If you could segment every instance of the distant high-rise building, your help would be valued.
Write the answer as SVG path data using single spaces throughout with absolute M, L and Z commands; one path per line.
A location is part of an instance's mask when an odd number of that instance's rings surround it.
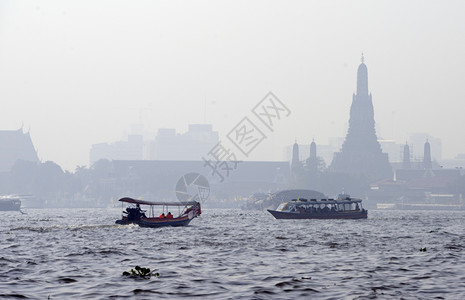
M 372 100 L 372 95 L 368 93 L 368 79 L 367 68 L 364 62 L 364 58 L 362 54 L 362 61 L 357 72 L 357 92 L 353 95 L 353 99 L 350 111 L 349 129 L 347 135 L 340 152 L 335 153 L 330 168 L 333 171 L 360 175 L 364 175 L 373 180 L 392 177 L 392 173 L 387 154 L 383 153 L 382 151 L 375 132 L 375 127 L 374 112 Z
M 128 141 L 119 141 L 112 143 L 105 143 L 93 144 L 90 153 L 90 165 L 101 159 L 116 160 L 143 160 L 143 135 L 128 135 Z
M 162 128 L 158 130 L 158 134 L 155 140 L 154 147 L 154 157 L 150 159 L 163 160 L 202 160 L 202 157 L 207 157 L 209 152 L 219 143 L 219 135 L 217 131 L 213 131 L 213 126 L 210 124 L 189 124 L 187 133 L 177 134 L 175 129 L 170 129 Z

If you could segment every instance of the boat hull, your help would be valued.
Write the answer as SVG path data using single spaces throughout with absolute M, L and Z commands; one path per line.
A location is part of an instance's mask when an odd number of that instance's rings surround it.
M 184 218 L 180 218 L 165 220 L 161 220 L 157 218 L 156 217 L 157 220 L 148 218 L 144 219 L 129 221 L 125 219 L 119 220 L 118 220 L 114 223 L 121 225 L 137 224 L 141 227 L 166 227 L 170 226 L 173 227 L 186 226 L 191 222 L 189 221 L 193 220 L 186 217 L 182 217 Z
M 271 210 L 267 210 L 277 219 L 367 219 L 367 210 L 359 211 L 333 212 L 323 213 L 310 213 L 288 212 L 284 212 Z
M 17 199 L 13 199 L 9 200 L 1 200 L 0 203 L 0 211 L 20 211 L 21 207 L 21 201 Z

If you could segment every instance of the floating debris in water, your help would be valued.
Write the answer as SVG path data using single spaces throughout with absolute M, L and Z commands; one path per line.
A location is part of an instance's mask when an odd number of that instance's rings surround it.
M 153 276 L 158 277 L 159 275 L 159 273 L 154 271 L 151 271 L 150 268 L 146 268 L 138 266 L 135 266 L 135 268 L 130 270 L 130 272 L 124 271 L 122 275 L 125 276 L 139 277 L 141 278 L 148 279 Z
M 425 246 L 424 248 L 420 248 L 419 251 L 422 252 L 426 252 L 427 250 Z

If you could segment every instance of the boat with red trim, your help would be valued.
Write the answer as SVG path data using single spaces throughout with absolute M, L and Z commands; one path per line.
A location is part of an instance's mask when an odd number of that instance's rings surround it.
M 156 202 L 140 200 L 127 197 L 119 199 L 123 206 L 125 203 L 131 205 L 123 209 L 122 218 L 114 223 L 122 225 L 136 224 L 142 227 L 153 227 L 176 226 L 187 226 L 191 220 L 201 215 L 201 207 L 200 203 L 196 201 L 184 202 Z M 178 216 L 174 217 L 169 211 L 165 217 L 165 211 L 168 211 L 168 207 L 178 207 Z M 154 206 L 162 206 L 163 213 L 158 216 L 155 216 Z M 149 216 L 146 215 L 147 211 L 140 208 L 141 205 L 145 205 L 149 206 L 148 211 Z
M 290 201 L 281 203 L 276 210 L 267 210 L 277 219 L 367 219 L 367 210 L 362 207 L 362 200 L 357 198 L 352 198 L 346 194 L 340 194 L 337 199 L 299 199 L 294 199 Z

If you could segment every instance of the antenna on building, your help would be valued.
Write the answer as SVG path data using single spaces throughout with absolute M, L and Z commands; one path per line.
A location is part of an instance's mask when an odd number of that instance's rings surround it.
M 205 92 L 204 99 L 204 124 L 208 123 L 206 121 L 206 109 L 207 97 Z

